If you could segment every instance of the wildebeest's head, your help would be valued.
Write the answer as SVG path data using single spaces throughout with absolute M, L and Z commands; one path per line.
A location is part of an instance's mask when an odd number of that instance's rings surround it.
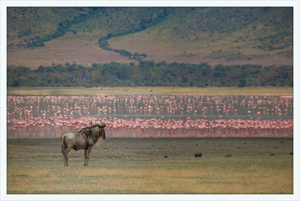
M 100 123 L 102 124 L 96 124 L 96 126 L 100 127 L 98 128 L 103 128 L 99 130 L 102 130 L 100 132 L 100 136 L 102 136 L 104 141 L 105 138 L 106 140 L 106 137 L 104 127 L 107 125 L 104 123 Z
M 94 126 L 99 128 L 99 135 L 100 135 L 96 143 L 97 148 L 100 144 L 101 143 L 106 139 L 106 136 L 104 128 L 104 127 L 107 125 L 103 123 L 101 124 L 96 124 L 92 127 L 94 127 Z
M 103 128 L 107 125 L 104 123 L 100 123 L 102 124 L 96 124 L 99 128 Z

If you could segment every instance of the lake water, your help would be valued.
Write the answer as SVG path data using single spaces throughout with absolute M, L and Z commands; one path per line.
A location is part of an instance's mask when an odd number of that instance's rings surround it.
M 89 126 L 91 122 L 96 123 L 103 121 L 107 123 L 106 131 L 108 136 L 113 137 L 161 137 L 206 136 L 213 136 L 214 132 L 208 128 L 204 131 L 192 131 L 180 128 L 175 131 L 171 129 L 171 131 L 160 128 L 156 130 L 150 126 L 156 124 L 155 120 L 166 127 L 170 124 L 181 124 L 191 121 L 196 130 L 195 123 L 204 122 L 208 127 L 216 122 L 220 119 L 231 119 L 241 121 L 247 121 L 253 124 L 257 124 L 257 119 L 262 121 L 269 120 L 263 125 L 265 129 L 268 129 L 267 125 L 272 125 L 272 121 L 276 121 L 277 127 L 282 127 L 283 131 L 275 130 L 266 132 L 265 135 L 281 137 L 283 132 L 288 132 L 287 136 L 292 137 L 292 129 L 283 128 L 286 124 L 290 124 L 293 119 L 293 98 L 289 97 L 267 96 L 198 96 L 176 95 L 154 96 L 150 95 L 136 96 L 102 96 L 7 96 L 7 138 L 34 138 L 38 137 L 45 138 L 59 137 L 66 132 L 74 132 L 79 130 L 83 127 Z M 128 129 L 134 122 L 137 124 L 147 124 L 145 128 L 139 131 Z M 225 136 L 234 136 L 236 132 L 235 124 L 229 122 L 229 130 Z M 124 120 L 122 123 L 123 128 L 116 128 L 120 123 L 118 121 Z M 247 135 L 249 137 L 256 132 L 249 131 Z M 219 129 L 217 136 L 221 136 L 223 131 Z M 243 125 L 243 122 L 236 124 Z M 148 122 L 152 119 L 152 124 Z M 239 128 L 237 133 L 241 133 Z M 260 130 L 258 136 L 262 134 Z M 146 127 L 149 124 L 150 128 Z

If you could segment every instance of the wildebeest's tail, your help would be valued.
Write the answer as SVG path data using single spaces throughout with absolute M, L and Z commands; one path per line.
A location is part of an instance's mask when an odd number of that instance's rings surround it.
M 67 155 L 65 151 L 65 145 L 64 147 L 65 143 L 65 137 L 63 134 L 62 139 L 61 149 L 61 153 L 62 153 L 64 158 L 67 159 Z

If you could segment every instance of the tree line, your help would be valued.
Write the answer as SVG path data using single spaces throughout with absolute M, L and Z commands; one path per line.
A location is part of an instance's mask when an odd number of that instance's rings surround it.
M 289 66 L 273 67 L 263 67 L 260 65 L 225 65 L 219 64 L 213 67 L 205 63 L 196 64 L 178 63 L 175 62 L 171 63 L 162 62 L 156 63 L 153 61 L 140 61 L 137 66 L 135 63 L 123 64 L 114 62 L 103 64 L 98 64 L 94 63 L 91 68 L 80 65 L 67 63 L 49 67 L 40 66 L 37 70 L 32 70 L 28 67 L 17 67 L 9 66 L 7 69 L 7 86 L 10 87 L 73 87 L 80 86 L 89 87 L 112 86 L 195 86 L 201 87 L 212 86 L 236 86 L 240 87 L 253 86 L 293 86 L 293 67 Z
M 114 49 L 109 47 L 108 40 L 113 37 L 119 36 L 121 34 L 117 34 L 115 35 L 111 33 L 109 33 L 109 34 L 103 37 L 100 37 L 97 44 L 99 44 L 99 48 L 100 47 L 106 50 L 113 51 L 119 53 L 120 53 L 121 56 L 129 57 L 129 59 L 134 59 L 138 61 L 142 61 L 140 60 L 147 57 L 147 55 L 145 53 L 141 54 L 137 53 L 137 52 L 133 54 L 130 52 L 126 50 L 122 50 Z M 125 34 L 127 33 L 126 31 Z M 123 32 L 122 33 L 123 35 Z

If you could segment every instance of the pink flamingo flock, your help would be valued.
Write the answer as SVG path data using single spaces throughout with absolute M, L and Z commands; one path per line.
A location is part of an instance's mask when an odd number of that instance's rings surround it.
M 98 96 L 7 96 L 7 127 L 9 138 L 26 137 L 59 137 L 66 132 L 75 132 L 94 123 L 103 122 L 107 124 L 106 131 L 108 137 L 293 137 L 293 118 L 286 118 L 287 114 L 292 116 L 293 104 L 293 97 L 288 96 L 284 97 L 270 96 L 251 96 L 247 97 L 233 96 L 178 95 L 174 95 L 154 96 L 150 95 L 116 96 L 96 95 Z M 231 115 L 228 119 L 224 117 Z M 264 118 L 270 115 L 270 118 Z

